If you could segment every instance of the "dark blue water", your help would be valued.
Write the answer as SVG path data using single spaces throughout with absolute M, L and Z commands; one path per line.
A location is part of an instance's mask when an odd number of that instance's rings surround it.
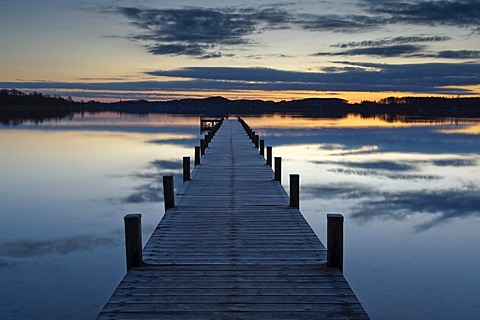
M 274 149 L 274 156 L 283 156 L 284 184 L 288 190 L 288 173 L 301 173 L 301 211 L 324 243 L 326 212 L 338 212 L 345 215 L 345 275 L 372 319 L 476 319 L 480 311 L 480 254 L 475 246 L 479 243 L 480 211 L 480 129 L 478 125 L 440 125 L 389 123 L 352 117 L 345 119 L 319 120 L 269 117 L 246 119 Z M 198 142 L 198 118 L 185 116 L 96 114 L 61 121 L 0 127 L 0 219 L 0 288 L 0 318 L 13 319 L 86 319 L 95 317 L 124 275 L 123 216 L 128 213 L 143 213 L 144 240 L 148 238 L 163 214 L 161 178 L 165 174 L 174 174 L 178 186 L 181 180 L 181 160 L 183 156 L 193 156 L 193 148 Z

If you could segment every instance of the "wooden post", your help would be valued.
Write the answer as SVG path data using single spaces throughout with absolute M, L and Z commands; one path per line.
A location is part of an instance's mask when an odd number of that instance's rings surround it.
M 343 225 L 344 219 L 343 215 L 339 214 L 327 214 L 327 267 L 334 268 L 339 268 L 343 274 Z
M 281 162 L 282 158 L 280 157 L 275 157 L 275 166 L 274 170 L 275 180 L 279 181 L 281 184 Z
M 290 207 L 299 208 L 299 174 L 290 174 Z
M 124 217 L 125 233 L 126 262 L 127 271 L 133 267 L 142 267 L 142 244 L 141 221 L 141 214 L 128 214 Z
M 194 161 L 195 166 L 199 165 L 200 163 L 201 154 L 201 150 L 199 146 L 195 146 L 195 155 L 194 159 L 195 163 Z
M 173 176 L 163 176 L 164 199 L 165 211 L 166 211 L 171 208 L 175 207 L 174 188 Z
M 272 146 L 267 146 L 267 155 L 266 164 L 272 167 Z
M 256 150 L 257 149 L 259 149 L 259 135 L 256 134 L 254 137 L 254 142 Z
M 265 151 L 264 148 L 265 150 L 264 141 L 263 139 L 261 140 L 260 141 L 260 155 L 264 156 L 265 155 Z
M 201 155 L 203 156 L 205 154 L 206 144 L 205 140 L 203 139 L 200 140 Z
M 190 157 L 183 157 L 183 180 L 184 182 L 190 180 Z

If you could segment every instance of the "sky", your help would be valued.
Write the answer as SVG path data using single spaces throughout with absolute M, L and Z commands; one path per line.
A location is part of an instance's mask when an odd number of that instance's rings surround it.
M 128 99 L 166 100 L 182 98 L 197 98 L 221 95 L 233 99 L 287 100 L 305 98 L 340 98 L 355 102 L 363 100 L 376 100 L 389 96 L 480 96 L 480 0 L 383 0 L 257 1 L 111 0 L 98 1 L 86 0 L 0 0 L 0 88 L 14 88 L 28 92 L 35 91 L 72 97 L 76 100 L 114 101 Z

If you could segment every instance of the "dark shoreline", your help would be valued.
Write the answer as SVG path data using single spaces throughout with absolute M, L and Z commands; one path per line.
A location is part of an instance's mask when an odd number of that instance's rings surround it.
M 279 114 L 315 118 L 343 118 L 350 114 L 358 115 L 365 118 L 381 118 L 387 121 L 401 121 L 419 119 L 429 120 L 442 118 L 467 119 L 480 119 L 480 97 L 470 98 L 407 97 L 399 98 L 391 97 L 376 101 L 364 101 L 360 103 L 350 104 L 345 100 L 333 98 L 325 99 L 308 99 L 276 102 L 259 100 L 231 100 L 221 97 L 214 97 L 202 99 L 188 99 L 165 101 L 126 101 L 110 103 L 104 103 L 93 101 L 82 103 L 59 97 L 52 97 L 39 94 L 29 95 L 16 91 L 1 90 L 7 95 L 0 96 L 0 123 L 10 125 L 21 124 L 24 120 L 38 123 L 48 120 L 72 117 L 77 113 L 115 112 L 122 113 L 147 114 L 151 113 L 174 114 L 182 114 L 219 117 L 232 115 L 249 116 L 268 114 Z

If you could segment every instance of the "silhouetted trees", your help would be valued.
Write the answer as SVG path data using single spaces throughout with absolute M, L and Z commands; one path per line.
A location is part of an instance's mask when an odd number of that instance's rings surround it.
M 65 99 L 57 95 L 52 96 L 45 94 L 34 92 L 27 94 L 22 92 L 15 89 L 10 90 L 4 89 L 0 91 L 0 106 L 37 106 L 60 107 L 65 107 L 72 106 L 74 103 L 70 96 L 69 99 Z
M 80 112 L 84 111 L 93 112 L 110 111 L 124 113 L 165 113 L 213 116 L 270 114 L 276 113 L 291 114 L 309 117 L 338 118 L 344 117 L 349 114 L 356 114 L 366 117 L 381 117 L 393 121 L 399 117 L 462 118 L 480 118 L 480 97 L 472 98 L 413 97 L 389 97 L 376 101 L 364 101 L 360 103 L 350 104 L 345 100 L 335 98 L 309 99 L 276 102 L 259 100 L 231 100 L 221 97 L 213 97 L 202 99 L 186 99 L 166 101 L 152 101 L 140 100 L 103 103 L 92 101 L 85 103 L 74 102 L 70 97 L 66 99 L 57 95 L 51 96 L 36 92 L 26 94 L 14 89 L 10 90 L 0 90 L 0 120 L 4 123 L 9 119 L 34 118 L 36 122 L 43 118 L 62 117 L 68 116 L 73 112 Z

